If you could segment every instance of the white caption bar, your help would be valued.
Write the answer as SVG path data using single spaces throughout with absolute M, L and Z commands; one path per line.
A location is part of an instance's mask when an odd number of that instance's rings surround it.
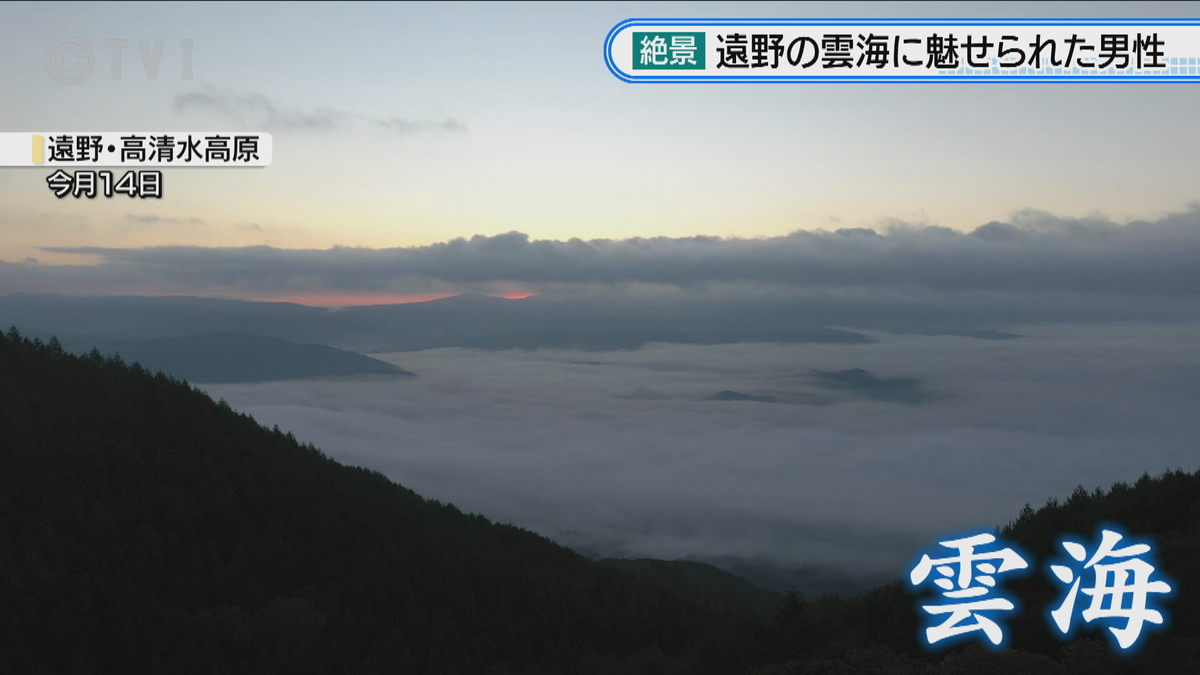
M 630 19 L 615 26 L 606 38 L 605 56 L 610 72 L 625 82 L 1035 82 L 1200 82 L 1200 19 L 1163 20 L 1119 19 L 1089 20 L 1029 19 L 1004 20 L 966 19 Z
M 0 132 L 0 167 L 76 168 L 126 166 L 131 167 L 268 167 L 272 160 L 273 140 L 271 134 L 264 132 L 78 132 L 34 131 L 30 132 Z

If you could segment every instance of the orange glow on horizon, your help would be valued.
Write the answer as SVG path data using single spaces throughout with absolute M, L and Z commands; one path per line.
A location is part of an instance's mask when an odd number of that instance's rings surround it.
M 393 294 L 387 295 L 314 293 L 279 296 L 249 298 L 254 301 L 292 303 L 318 307 L 343 307 L 400 304 L 406 304 L 428 302 L 461 295 L 457 293 L 413 294 Z M 514 300 L 532 297 L 533 293 L 518 292 L 502 294 L 492 294 L 493 297 Z

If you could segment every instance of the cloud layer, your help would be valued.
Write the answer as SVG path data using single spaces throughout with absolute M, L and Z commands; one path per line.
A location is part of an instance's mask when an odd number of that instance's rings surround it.
M 76 285 L 87 288 L 153 282 L 201 292 L 234 288 L 256 293 L 331 290 L 428 292 L 430 288 L 474 288 L 488 284 L 517 284 L 533 292 L 602 287 L 692 289 L 725 285 L 753 289 L 878 289 L 947 292 L 1059 292 L 1134 296 L 1193 297 L 1200 293 L 1200 275 L 1194 261 L 1200 258 L 1200 207 L 1154 220 L 1120 225 L 1104 218 L 1066 219 L 1039 212 L 1019 213 L 1008 222 L 991 222 L 967 233 L 936 227 L 892 223 L 883 234 L 871 230 L 803 231 L 780 237 L 753 239 L 705 237 L 610 240 L 534 240 L 521 233 L 465 238 L 424 246 L 383 249 L 337 247 L 325 250 L 295 250 L 266 247 L 222 248 L 175 246 L 144 248 L 51 247 L 48 251 L 97 257 L 100 266 L 39 269 L 34 277 L 21 278 L 26 269 L 0 265 L 0 277 L 8 286 L 23 290 Z
M 175 111 L 213 113 L 239 125 L 277 131 L 326 131 L 356 127 L 372 130 L 381 130 L 398 134 L 409 134 L 429 132 L 464 133 L 467 129 L 463 123 L 449 117 L 439 120 L 418 120 L 399 116 L 381 117 L 324 107 L 308 111 L 281 105 L 262 94 L 241 94 L 209 86 L 205 90 L 179 94 L 173 100 Z
M 1078 483 L 1091 489 L 1172 467 L 1196 468 L 1197 419 L 1200 326 L 1023 327 L 1022 340 L 983 341 L 960 337 L 880 334 L 867 345 L 661 345 L 600 356 L 553 350 L 491 353 L 467 350 L 435 350 L 384 357 L 422 376 L 409 382 L 315 381 L 208 387 L 209 391 L 266 422 L 287 428 L 344 461 L 370 466 L 427 495 L 611 554 L 754 558 L 782 565 L 831 564 L 845 569 L 894 572 L 934 536 L 960 527 L 1001 525 L 1025 504 L 1068 495 Z M 847 381 L 920 386 L 936 395 L 919 400 L 893 401 Z M 729 390 L 782 402 L 711 400 L 716 393 Z

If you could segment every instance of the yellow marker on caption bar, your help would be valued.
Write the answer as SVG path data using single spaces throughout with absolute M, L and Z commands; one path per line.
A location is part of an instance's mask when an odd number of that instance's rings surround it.
M 39 135 L 32 135 L 32 164 L 43 164 L 43 136 Z

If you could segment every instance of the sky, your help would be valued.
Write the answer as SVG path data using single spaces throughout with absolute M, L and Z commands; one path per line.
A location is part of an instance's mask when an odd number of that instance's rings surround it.
M 275 161 L 268 169 L 168 169 L 164 200 L 57 200 L 49 193 L 40 169 L 0 169 L 0 262 L 35 260 L 46 266 L 93 264 L 104 259 L 68 251 L 78 247 L 138 248 L 173 245 L 224 249 L 251 246 L 324 250 L 334 246 L 397 249 L 517 231 L 532 240 L 783 236 L 798 230 L 886 229 L 896 222 L 968 231 L 1033 209 L 1066 219 L 1102 217 L 1119 224 L 1184 211 L 1198 198 L 1192 171 L 1200 136 L 1191 132 L 1200 89 L 1190 85 L 1040 84 L 822 85 L 630 85 L 613 78 L 602 62 L 603 37 L 616 22 L 634 16 L 917 17 L 1091 16 L 1178 17 L 1198 14 L 1196 3 L 869 3 L 323 4 L 187 3 L 158 5 L 3 3 L 0 7 L 0 79 L 9 86 L 0 115 L 1 130 L 262 130 L 275 137 Z M 185 288 L 172 290 L 243 297 L 429 297 L 463 288 L 425 281 L 372 289 Z M 48 75 L 44 59 L 52 42 L 68 35 L 86 40 L 96 53 L 93 74 L 79 85 L 61 85 Z M 165 41 L 157 78 L 147 80 L 137 40 Z M 50 284 L 44 291 L 156 293 L 152 288 Z M 109 40 L 124 39 L 120 79 L 113 79 Z M 181 80 L 183 39 L 192 39 L 191 80 Z M 39 290 L 38 282 L 18 268 L 21 290 Z M 491 278 L 501 294 L 530 292 Z

